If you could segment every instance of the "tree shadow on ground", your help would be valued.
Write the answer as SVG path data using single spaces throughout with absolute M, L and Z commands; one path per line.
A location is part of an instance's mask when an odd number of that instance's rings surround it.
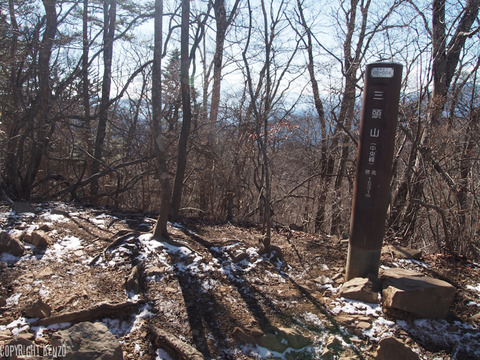
M 198 244 L 207 249 L 212 256 L 218 260 L 229 281 L 236 289 L 241 296 L 249 311 L 254 317 L 263 331 L 269 331 L 273 326 L 265 311 L 267 309 L 281 318 L 288 323 L 303 326 L 294 316 L 287 314 L 276 306 L 268 296 L 250 283 L 245 276 L 246 275 L 242 268 L 238 266 L 213 244 L 199 236 L 197 233 L 193 233 L 187 229 L 183 228 L 182 231 Z M 277 270 L 278 274 L 290 282 L 292 286 L 322 314 L 323 314 L 330 324 L 329 328 L 329 332 L 340 337 L 344 340 L 360 359 L 364 359 L 363 355 L 355 346 L 351 340 L 352 336 L 342 328 L 328 308 L 313 296 L 310 290 L 299 284 L 285 272 L 279 269 L 288 267 L 286 261 L 282 259 L 284 263 L 280 267 L 278 263 L 278 258 L 274 258 L 276 263 L 272 263 L 273 267 Z M 268 256 L 267 254 L 262 257 L 268 262 Z M 300 257 L 297 250 L 297 255 Z

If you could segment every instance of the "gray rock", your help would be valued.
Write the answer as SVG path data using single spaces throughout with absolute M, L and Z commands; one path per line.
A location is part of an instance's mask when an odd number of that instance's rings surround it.
M 14 212 L 21 213 L 33 213 L 36 211 L 35 209 L 30 203 L 26 202 L 16 202 L 12 204 L 12 209 Z
M 51 343 L 53 347 L 65 347 L 65 355 L 64 359 L 69 360 L 88 360 L 92 359 L 103 360 L 123 360 L 123 355 L 121 345 L 114 335 L 108 329 L 103 323 L 97 322 L 98 323 L 83 322 L 75 325 L 66 330 L 60 331 L 53 335 Z
M 379 360 L 419 360 L 419 356 L 405 344 L 397 339 L 391 337 L 389 338 L 385 338 L 381 340 L 374 359 Z
M 344 283 L 339 292 L 339 296 L 342 296 L 349 299 L 371 303 L 378 303 L 378 292 L 373 290 L 373 284 L 371 280 L 364 278 L 357 277 L 350 280 Z
M 381 275 L 383 291 L 382 292 L 383 308 L 385 313 L 396 318 L 404 319 L 415 318 L 445 319 L 455 296 L 455 287 L 444 281 L 413 272 L 399 271 L 394 269 L 390 269 Z
M 2 231 L 1 233 L 0 231 L 0 253 L 3 252 L 8 253 L 15 256 L 22 256 L 24 252 L 24 247 L 22 243 L 18 240 L 12 237 L 6 232 Z

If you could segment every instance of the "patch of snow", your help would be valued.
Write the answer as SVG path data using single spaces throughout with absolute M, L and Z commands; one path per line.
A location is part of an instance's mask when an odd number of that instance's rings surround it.
M 394 336 L 396 328 L 396 323 L 392 321 L 386 319 L 382 317 L 377 317 L 372 323 L 372 327 L 369 329 L 364 331 L 363 334 L 364 336 L 369 338 L 369 339 L 377 342 L 384 338 Z
M 141 351 L 141 348 L 139 344 L 135 344 L 134 349 L 134 353 L 139 354 L 139 356 L 143 356 L 143 351 Z
M 114 219 L 118 219 L 117 217 L 113 216 L 105 215 L 107 214 L 103 213 L 99 215 L 98 215 L 95 217 L 89 217 L 89 221 L 94 224 L 100 228 L 106 228 L 106 225 L 107 221 Z
M 304 358 L 310 357 L 315 355 L 315 349 L 311 346 L 306 347 L 302 349 L 296 350 L 297 349 L 288 348 L 282 353 L 271 350 L 256 344 L 248 344 L 240 346 L 240 348 L 242 353 L 255 359 L 272 359 L 270 358 L 279 359 Z
M 467 289 L 472 290 L 476 292 L 480 293 L 480 284 L 475 285 L 477 286 L 467 285 L 466 287 Z
M 141 312 L 134 317 L 133 325 L 131 331 L 132 331 L 136 330 L 140 328 L 143 322 L 143 319 L 149 318 L 155 315 L 149 310 L 151 309 L 149 304 L 146 304 L 141 308 Z
M 451 323 L 445 320 L 418 319 L 411 322 L 401 320 L 397 320 L 397 324 L 414 337 L 421 344 L 427 344 L 434 347 L 446 349 L 453 352 L 451 360 L 468 358 L 473 359 L 480 359 L 480 332 L 478 328 L 458 321 Z
M 157 349 L 156 354 L 157 356 L 155 360 L 173 360 L 173 359 L 165 350 L 160 348 L 161 349 Z
M 176 222 L 172 223 L 168 222 L 168 224 L 175 228 L 180 229 L 180 230 L 184 229 L 184 226 L 181 224 Z
M 19 260 L 19 257 L 17 257 L 8 253 L 0 253 L 0 261 L 3 262 L 7 263 L 9 265 L 13 264 Z
M 341 298 L 342 302 L 336 301 L 331 302 L 336 305 L 332 310 L 335 314 L 339 314 L 341 312 L 349 314 L 358 314 L 368 316 L 372 316 L 377 317 L 382 314 L 382 308 L 379 304 L 375 304 L 352 300 Z
M 318 286 L 322 289 L 332 292 L 333 294 L 337 294 L 340 289 L 342 286 L 342 284 L 341 284 L 336 287 L 332 284 L 328 283 L 324 284 L 317 284 L 317 286 Z
M 215 289 L 219 284 L 219 282 L 213 279 L 209 278 L 208 278 L 203 281 L 202 280 L 201 288 L 205 293 L 209 291 L 210 290 Z
M 400 263 L 400 267 L 404 267 L 407 265 L 413 265 L 419 267 L 421 267 L 427 269 L 431 267 L 432 266 L 422 261 L 411 259 L 398 259 L 396 260 Z
M 24 317 L 20 317 L 7 325 L 4 325 L 0 326 L 0 330 L 4 330 L 9 329 L 11 332 L 13 336 L 18 337 L 19 333 L 27 331 L 30 327 L 30 326 Z
M 23 293 L 15 293 L 6 299 L 6 304 L 9 308 L 10 307 L 18 305 L 18 302 L 22 294 Z
M 82 248 L 82 241 L 78 238 L 74 236 L 66 236 L 60 243 L 56 243 L 58 244 L 65 248 L 67 250 L 77 250 L 81 248 Z
M 112 334 L 117 336 L 122 337 L 130 333 L 133 327 L 135 319 L 132 317 L 131 319 L 125 320 L 106 318 L 102 319 L 102 323 L 107 327 Z
M 303 319 L 309 323 L 310 323 L 320 328 L 324 328 L 326 324 L 328 324 L 329 323 L 325 320 L 320 319 L 317 315 L 310 312 L 309 312 L 302 314 Z
M 370 317 L 372 326 L 368 329 L 363 331 L 363 337 L 367 337 L 371 340 L 377 342 L 386 337 L 394 336 L 397 328 L 395 322 L 388 320 L 383 317 L 383 311 L 381 305 L 368 303 L 341 298 L 340 301 L 334 301 L 335 306 L 331 311 L 336 314 L 343 313 L 354 315 L 361 315 Z
M 46 213 L 42 214 L 41 213 L 40 217 L 45 223 L 46 221 L 48 225 L 52 225 L 52 223 L 62 223 L 67 222 L 70 220 L 68 218 L 61 214 L 52 214 L 49 212 Z
M 38 337 L 43 338 L 44 336 L 44 332 L 45 332 L 49 330 L 62 330 L 71 327 L 71 323 L 66 322 L 64 323 L 59 323 L 50 325 L 47 327 L 41 326 L 37 326 L 31 327 L 31 330 L 35 333 L 35 337 Z

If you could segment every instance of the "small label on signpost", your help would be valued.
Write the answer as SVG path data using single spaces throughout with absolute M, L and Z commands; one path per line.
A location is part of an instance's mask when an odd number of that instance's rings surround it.
M 386 214 L 390 195 L 390 185 L 401 82 L 402 66 L 394 63 L 374 63 L 366 66 L 362 113 L 360 125 L 360 138 L 358 150 L 356 176 L 350 228 L 350 234 L 349 251 L 347 261 L 347 279 L 359 276 L 365 277 L 372 273 L 377 276 L 385 227 Z

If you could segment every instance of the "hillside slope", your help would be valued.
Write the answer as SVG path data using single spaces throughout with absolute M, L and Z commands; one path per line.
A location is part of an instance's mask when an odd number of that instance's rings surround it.
M 145 215 L 118 213 L 60 203 L 35 204 L 32 212 L 17 213 L 6 206 L 0 207 L 0 227 L 12 238 L 18 238 L 23 248 L 23 255 L 0 254 L 0 346 L 20 343 L 48 348 L 57 334 L 77 323 L 101 321 L 120 342 L 124 359 L 162 359 L 200 356 L 218 359 L 253 359 L 268 358 L 291 359 L 373 359 L 381 339 L 395 337 L 423 359 L 480 359 L 480 265 L 463 260 L 439 255 L 424 255 L 421 261 L 395 259 L 391 253 L 382 254 L 382 267 L 400 267 L 415 270 L 448 281 L 456 287 L 457 293 L 448 320 L 395 320 L 384 315 L 381 305 L 348 300 L 336 295 L 342 284 L 347 248 L 346 242 L 332 237 L 320 237 L 300 232 L 285 230 L 275 232 L 271 243 L 280 248 L 282 254 L 261 255 L 259 242 L 260 234 L 256 227 L 225 224 L 210 224 L 189 220 L 181 224 L 170 224 L 171 243 L 157 242 L 148 234 L 155 220 Z

